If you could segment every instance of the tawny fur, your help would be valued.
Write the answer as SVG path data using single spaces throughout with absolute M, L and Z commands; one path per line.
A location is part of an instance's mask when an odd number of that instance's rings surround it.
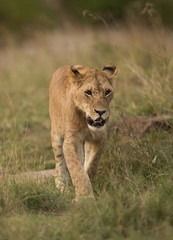
M 56 162 L 56 177 L 55 179 L 57 187 L 62 191 L 68 187 L 70 176 L 75 189 L 76 197 L 77 201 L 81 197 L 94 197 L 90 179 L 95 174 L 98 162 L 104 147 L 106 138 L 106 125 L 110 114 L 109 105 L 113 97 L 114 91 L 113 79 L 117 73 L 116 67 L 110 64 L 106 64 L 103 71 L 100 71 L 79 65 L 65 66 L 60 67 L 53 75 L 50 85 L 50 101 L 51 135 L 52 145 Z M 100 115 L 94 110 L 104 111 L 102 118 L 107 122 L 103 127 L 98 127 L 90 126 L 87 121 L 88 115 L 95 121 Z M 92 92 L 92 96 L 87 94 L 88 89 Z M 111 92 L 106 92 L 108 90 Z

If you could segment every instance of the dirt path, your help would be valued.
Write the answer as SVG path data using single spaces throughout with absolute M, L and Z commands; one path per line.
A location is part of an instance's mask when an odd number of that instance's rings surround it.
M 18 182 L 19 182 L 25 179 L 26 180 L 30 180 L 39 181 L 37 182 L 43 181 L 49 178 L 50 177 L 54 177 L 55 175 L 55 170 L 53 169 L 46 169 L 48 170 L 34 171 L 26 172 L 15 175 L 14 174 L 14 179 Z

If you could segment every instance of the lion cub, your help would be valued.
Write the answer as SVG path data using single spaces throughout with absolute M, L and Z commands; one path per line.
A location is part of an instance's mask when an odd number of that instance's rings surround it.
M 113 97 L 114 91 L 113 80 L 117 74 L 117 70 L 115 66 L 111 64 L 107 64 L 103 67 L 103 71 L 79 65 L 65 66 L 60 67 L 53 75 L 50 85 L 50 104 L 49 108 L 51 121 L 51 140 L 56 162 L 56 175 L 55 179 L 56 185 L 62 192 L 69 182 L 69 173 L 75 188 L 76 200 L 77 200 L 81 197 L 94 197 L 90 179 L 95 174 L 98 162 L 104 147 L 106 138 L 106 126 L 110 115 L 109 105 Z

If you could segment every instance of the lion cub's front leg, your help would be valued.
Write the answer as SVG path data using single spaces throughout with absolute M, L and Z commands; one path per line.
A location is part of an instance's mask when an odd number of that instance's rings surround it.
M 101 140 L 103 141 L 97 142 L 90 142 L 86 141 L 85 144 L 85 161 L 84 168 L 90 178 L 94 177 L 95 173 L 96 173 L 97 167 L 99 161 L 105 145 L 105 142 L 106 138 L 105 138 Z
M 79 158 L 78 150 L 79 148 L 80 143 L 81 144 L 78 139 L 74 137 L 71 137 L 64 140 L 63 149 L 64 154 L 69 172 L 74 186 L 75 187 L 76 199 L 77 200 L 81 197 L 89 197 L 94 198 L 92 187 L 88 176 L 84 169 L 80 159 Z

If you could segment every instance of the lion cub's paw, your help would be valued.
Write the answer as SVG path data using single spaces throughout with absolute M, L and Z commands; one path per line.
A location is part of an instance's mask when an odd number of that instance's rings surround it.
M 63 193 L 63 192 L 67 192 L 68 194 L 69 191 L 68 186 L 62 181 L 56 178 L 55 177 L 55 181 L 56 187 L 59 191 Z
M 72 203 L 79 203 L 84 201 L 91 200 L 95 201 L 95 199 L 94 195 L 90 195 L 86 196 L 79 196 L 72 200 Z

